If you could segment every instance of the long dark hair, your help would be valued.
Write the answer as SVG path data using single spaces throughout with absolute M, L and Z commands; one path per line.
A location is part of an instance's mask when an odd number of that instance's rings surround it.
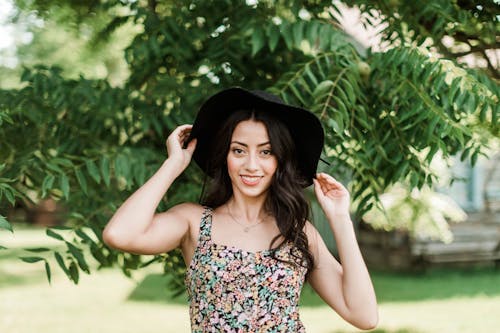
M 271 146 L 272 153 L 277 157 L 278 166 L 272 180 L 264 208 L 269 213 L 276 219 L 281 234 L 272 239 L 270 246 L 273 256 L 278 259 L 275 255 L 275 251 L 288 241 L 292 242 L 300 253 L 292 252 L 295 262 L 305 267 L 310 271 L 314 264 L 313 256 L 309 250 L 307 236 L 303 230 L 309 215 L 309 204 L 304 194 L 303 189 L 305 181 L 298 171 L 294 141 L 287 127 L 280 121 L 267 112 L 256 110 L 239 110 L 232 113 L 226 120 L 216 135 L 212 149 L 212 156 L 208 169 L 208 173 L 214 175 L 207 193 L 202 194 L 202 204 L 215 208 L 225 204 L 233 195 L 231 180 L 227 170 L 227 157 L 233 132 L 239 123 L 246 120 L 252 120 L 261 122 L 266 126 Z M 275 247 L 272 247 L 279 239 L 281 235 L 285 239 Z

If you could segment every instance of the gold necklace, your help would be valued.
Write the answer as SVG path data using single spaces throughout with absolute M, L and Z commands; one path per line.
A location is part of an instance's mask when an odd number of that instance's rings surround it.
M 228 213 L 234 222 L 243 227 L 243 231 L 246 233 L 248 233 L 250 229 L 260 224 L 266 220 L 264 219 L 262 219 L 256 223 L 250 225 L 246 225 L 239 222 L 237 220 L 233 215 L 230 210 L 229 207 L 229 205 L 227 205 L 227 209 Z

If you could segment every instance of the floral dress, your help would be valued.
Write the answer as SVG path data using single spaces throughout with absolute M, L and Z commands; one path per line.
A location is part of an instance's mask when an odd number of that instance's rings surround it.
M 211 239 L 212 209 L 206 208 L 201 219 L 199 241 L 185 279 L 190 305 L 191 332 L 306 332 L 299 318 L 298 303 L 306 272 L 306 268 L 272 258 L 271 250 L 252 252 L 213 243 Z M 275 257 L 283 260 L 295 262 L 293 254 L 297 250 L 289 242 L 276 250 Z

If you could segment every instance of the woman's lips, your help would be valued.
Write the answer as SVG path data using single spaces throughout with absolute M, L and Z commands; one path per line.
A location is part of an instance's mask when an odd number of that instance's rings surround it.
M 249 176 L 241 175 L 240 177 L 242 181 L 245 185 L 252 186 L 253 186 L 257 185 L 260 181 L 262 177 L 263 176 Z

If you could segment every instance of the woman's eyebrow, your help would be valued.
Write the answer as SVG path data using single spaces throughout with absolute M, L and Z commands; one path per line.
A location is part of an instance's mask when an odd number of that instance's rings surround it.
M 248 144 L 238 141 L 231 141 L 231 144 L 237 144 L 241 145 L 245 147 L 248 147 Z M 268 140 L 267 142 L 261 143 L 256 146 L 260 146 L 259 147 L 261 146 L 270 145 L 270 143 Z

